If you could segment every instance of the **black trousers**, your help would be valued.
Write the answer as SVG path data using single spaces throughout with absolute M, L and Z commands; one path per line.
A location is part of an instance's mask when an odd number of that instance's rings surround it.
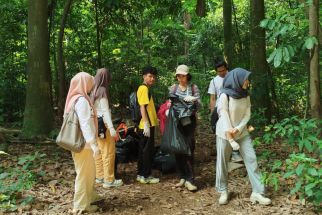
M 179 125 L 179 129 L 183 134 L 185 138 L 186 143 L 190 148 L 191 151 L 191 155 L 181 154 L 175 154 L 176 161 L 177 167 L 178 170 L 180 175 L 180 179 L 185 179 L 185 180 L 193 183 L 194 181 L 194 175 L 193 166 L 194 160 L 195 140 L 196 116 L 191 116 L 191 124 L 184 126 Z
M 154 137 L 155 129 L 154 127 L 150 127 L 150 137 L 147 137 L 143 135 L 143 130 L 140 129 L 138 130 L 139 140 L 138 161 L 137 164 L 137 174 L 141 176 L 147 177 L 151 175 L 151 173 L 153 158 L 155 149 L 154 148 Z

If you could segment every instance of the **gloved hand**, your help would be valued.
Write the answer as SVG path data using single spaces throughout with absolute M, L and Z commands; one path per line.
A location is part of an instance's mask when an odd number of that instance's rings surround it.
M 109 130 L 111 136 L 115 138 L 117 137 L 117 134 L 115 129 L 113 128 L 115 127 L 110 127 Z
M 143 132 L 144 136 L 149 137 L 150 137 L 150 127 L 148 122 L 144 122 L 144 128 Z
M 235 151 L 239 150 L 240 146 L 239 145 L 234 139 L 230 139 L 229 142 L 234 151 Z
M 93 143 L 90 143 L 90 146 L 93 151 L 93 156 L 95 157 L 99 155 L 100 155 L 100 151 L 97 144 Z
M 197 100 L 197 97 L 188 95 L 189 96 L 185 96 L 183 100 L 187 102 L 193 102 Z

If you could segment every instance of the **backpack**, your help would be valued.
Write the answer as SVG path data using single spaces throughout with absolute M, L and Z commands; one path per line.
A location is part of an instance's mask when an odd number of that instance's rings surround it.
M 192 96 L 194 96 L 195 92 L 195 89 L 196 85 L 194 84 L 191 85 Z M 179 84 L 175 84 L 175 86 L 172 92 L 170 93 L 175 94 L 176 93 L 178 88 Z
M 137 94 L 137 90 L 135 91 L 133 91 L 129 96 L 129 107 L 131 114 L 131 118 L 133 122 L 134 122 L 136 126 L 140 123 L 142 117 L 140 109 L 140 106 L 138 102 Z M 148 92 L 149 101 L 151 99 L 151 95 L 149 91 Z M 145 84 L 140 85 L 141 86 Z

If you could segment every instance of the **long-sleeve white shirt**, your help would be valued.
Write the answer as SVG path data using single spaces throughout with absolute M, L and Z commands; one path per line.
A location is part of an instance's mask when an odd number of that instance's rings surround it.
M 219 115 L 219 119 L 216 126 L 216 135 L 224 139 L 227 139 L 226 132 L 233 128 L 238 128 L 239 132 L 234 139 L 236 140 L 241 138 L 247 135 L 248 133 L 246 126 L 250 118 L 251 112 L 251 108 L 250 97 L 243 98 L 239 99 L 235 99 L 231 97 L 228 98 L 226 94 L 222 93 L 219 98 L 218 103 L 217 110 Z
M 111 115 L 111 111 L 109 107 L 108 99 L 103 97 L 104 98 L 97 99 L 94 104 L 95 108 L 96 108 L 97 114 L 98 116 L 102 116 L 103 118 L 104 123 L 107 124 L 108 129 L 114 128 L 113 125 Z
M 79 98 L 75 104 L 75 110 L 78 116 L 81 130 L 84 138 L 86 142 L 85 147 L 86 148 L 90 148 L 90 144 L 91 144 L 95 143 L 96 139 L 96 129 L 94 123 L 94 115 L 93 110 L 90 105 L 88 101 L 83 97 L 79 97 Z

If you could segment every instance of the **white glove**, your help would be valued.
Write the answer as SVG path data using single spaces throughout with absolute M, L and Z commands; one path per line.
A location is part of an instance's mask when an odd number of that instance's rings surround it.
M 144 128 L 143 132 L 144 136 L 149 137 L 150 137 L 150 127 L 148 122 L 144 122 Z
M 113 128 L 115 127 L 110 127 L 112 128 L 109 128 L 110 135 L 115 138 L 117 137 L 117 134 L 115 129 Z
M 168 108 L 165 112 L 165 114 L 167 117 L 169 113 L 169 109 Z
M 229 139 L 229 142 L 234 151 L 235 151 L 239 150 L 240 146 L 239 145 L 235 140 L 231 139 L 230 141 Z
M 192 96 L 188 95 L 189 96 L 185 96 L 183 100 L 187 102 L 193 102 L 197 100 L 197 97 Z
M 93 156 L 95 157 L 99 155 L 100 155 L 100 151 L 97 144 L 93 143 L 91 143 L 90 146 L 93 151 Z

